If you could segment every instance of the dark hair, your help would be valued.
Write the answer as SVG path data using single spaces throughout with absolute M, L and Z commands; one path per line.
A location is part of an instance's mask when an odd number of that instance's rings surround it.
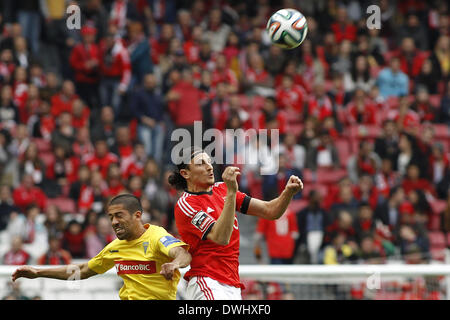
M 121 204 L 124 208 L 126 210 L 130 213 L 132 214 L 137 211 L 141 211 L 142 213 L 142 207 L 141 202 L 139 198 L 131 194 L 120 194 L 111 199 L 108 204 L 108 207 L 112 205 L 117 205 Z
M 187 182 L 184 177 L 180 174 L 180 170 L 184 169 L 189 168 L 189 164 L 192 159 L 197 155 L 204 152 L 201 148 L 194 146 L 186 148 L 181 151 L 181 155 L 178 154 L 179 157 L 176 162 L 177 169 L 168 177 L 168 181 L 171 186 L 178 190 L 183 190 L 187 188 Z

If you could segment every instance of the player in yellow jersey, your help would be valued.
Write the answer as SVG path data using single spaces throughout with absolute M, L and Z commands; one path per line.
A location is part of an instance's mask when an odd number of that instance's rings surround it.
M 40 277 L 68 280 L 74 280 L 74 272 L 79 271 L 79 278 L 84 279 L 105 272 L 115 266 L 118 274 L 124 279 L 124 284 L 119 293 L 120 298 L 124 300 L 174 300 L 176 296 L 177 286 L 180 279 L 180 273 L 178 269 L 189 265 L 191 257 L 188 251 L 188 245 L 168 233 L 163 227 L 147 224 L 143 224 L 141 220 L 142 210 L 141 204 L 138 198 L 129 194 L 124 194 L 114 197 L 108 204 L 107 211 L 117 238 L 106 246 L 97 256 L 85 263 L 77 265 L 75 269 L 73 265 L 51 268 L 39 269 L 28 266 L 19 267 L 12 275 L 13 281 L 21 277 L 33 279 Z

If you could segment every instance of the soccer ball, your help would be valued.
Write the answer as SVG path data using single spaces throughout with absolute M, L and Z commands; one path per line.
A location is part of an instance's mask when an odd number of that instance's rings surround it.
M 271 42 L 275 45 L 285 49 L 292 49 L 298 47 L 304 40 L 307 34 L 308 27 L 306 19 L 302 13 L 294 9 L 281 9 L 273 14 L 268 21 L 266 28 L 268 32 Z

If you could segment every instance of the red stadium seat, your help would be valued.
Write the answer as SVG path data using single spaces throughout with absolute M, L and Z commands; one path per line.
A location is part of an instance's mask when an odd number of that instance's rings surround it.
M 250 105 L 250 109 L 258 110 L 263 108 L 264 102 L 264 98 L 263 96 L 259 96 L 255 95 L 252 99 L 252 103 Z
M 309 205 L 307 200 L 299 199 L 301 200 L 293 200 L 289 205 L 288 209 L 296 213 L 300 211 Z
M 348 160 L 352 155 L 350 148 L 351 148 L 349 141 L 346 139 L 338 139 L 335 141 L 335 145 L 338 152 L 340 162 L 342 167 L 346 167 Z
M 53 153 L 51 152 L 44 152 L 39 154 L 39 158 L 43 161 L 46 167 L 50 166 L 54 161 L 55 157 Z
M 445 248 L 446 246 L 446 239 L 444 233 L 440 231 L 433 231 L 428 234 L 431 247 L 431 248 L 440 249 Z
M 429 230 L 438 231 L 441 229 L 441 216 L 438 214 L 432 214 L 429 216 L 429 220 L 428 225 Z
M 325 185 L 313 183 L 314 184 L 309 183 L 305 183 L 304 188 L 302 191 L 302 195 L 303 199 L 308 199 L 310 191 L 314 190 L 318 192 L 321 195 L 322 199 L 327 195 L 328 191 L 328 187 Z
M 434 137 L 437 139 L 450 139 L 450 131 L 448 125 L 444 124 L 433 124 L 434 133 Z
M 322 168 L 318 168 L 316 174 L 317 172 L 317 183 L 322 184 L 334 184 L 347 175 L 347 171 L 344 169 L 336 169 Z
M 440 107 L 441 99 L 441 95 L 437 94 L 438 95 L 430 95 L 429 97 L 429 101 L 432 106 L 436 108 L 438 108 Z
M 72 199 L 68 198 L 59 197 L 57 198 L 49 198 L 47 201 L 47 205 L 56 205 L 62 213 L 76 213 L 76 207 L 75 203 Z
M 34 138 L 33 141 L 36 145 L 38 150 L 38 153 L 47 152 L 51 152 L 52 150 L 52 146 L 51 142 L 45 139 L 41 138 Z
M 445 250 L 443 248 L 435 249 L 431 248 L 430 251 L 432 260 L 443 261 L 445 260 Z
M 447 202 L 444 200 L 435 199 L 429 202 L 431 207 L 434 214 L 439 215 L 444 211 L 447 205 Z

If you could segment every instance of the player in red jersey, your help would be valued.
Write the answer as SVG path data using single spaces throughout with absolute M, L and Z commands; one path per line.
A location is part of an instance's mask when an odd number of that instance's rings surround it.
M 211 158 L 199 148 L 193 148 L 187 152 L 188 158 L 177 165 L 177 169 L 169 178 L 169 183 L 176 188 L 185 190 L 177 202 L 174 211 L 177 228 L 184 242 L 190 244 L 190 252 L 192 256 L 191 267 L 184 277 L 188 281 L 187 290 L 187 298 L 193 300 L 222 300 L 241 299 L 241 291 L 242 286 L 239 276 L 239 229 L 236 211 L 266 219 L 272 220 L 280 218 L 284 213 L 294 194 L 303 189 L 303 183 L 297 176 L 291 176 L 284 190 L 275 200 L 265 201 L 250 197 L 238 190 L 237 177 L 240 173 L 239 168 L 230 166 L 225 169 L 222 175 L 223 182 L 215 182 Z

